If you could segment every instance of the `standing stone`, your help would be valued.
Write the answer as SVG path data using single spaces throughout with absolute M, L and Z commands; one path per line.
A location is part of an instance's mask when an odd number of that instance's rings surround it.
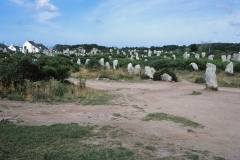
M 234 73 L 233 68 L 233 63 L 231 61 L 226 67 L 225 72 L 228 72 L 233 74 Z
M 186 51 L 183 55 L 183 58 L 186 58 L 184 59 L 188 58 L 189 55 Z
M 237 61 L 240 61 L 240 53 L 236 54 L 235 53 L 235 58 L 233 58 Z
M 152 52 L 149 48 L 148 52 L 148 56 L 149 58 L 152 54 Z
M 132 63 L 129 63 L 127 67 L 127 69 L 130 74 L 134 73 L 134 66 L 133 68 Z
M 160 56 L 161 52 L 162 51 L 157 51 L 157 56 Z
M 208 58 L 209 60 L 213 60 L 214 56 L 215 55 L 209 55 Z
M 212 67 L 208 67 L 206 70 L 204 80 L 205 80 L 206 88 L 212 89 L 214 90 L 218 90 L 218 86 L 217 77 L 215 71 Z
M 191 63 L 190 64 L 195 71 L 199 70 L 198 69 L 198 67 L 196 63 L 193 62 Z
M 145 76 L 146 74 L 149 78 L 153 78 L 153 74 L 156 72 L 155 69 L 148 66 L 145 66 Z
M 216 65 L 215 65 L 211 63 L 207 63 L 206 66 L 208 68 L 213 68 L 216 73 Z
M 173 54 L 172 56 L 174 60 L 176 60 L 176 56 Z
M 100 65 L 103 66 L 104 66 L 104 58 L 101 58 L 99 61 Z
M 172 77 L 166 73 L 165 72 L 162 76 L 161 74 L 161 80 L 166 81 L 172 81 Z
M 105 64 L 106 68 L 107 69 L 109 70 L 110 69 L 110 65 L 109 62 L 106 62 L 106 66 Z
M 77 64 L 80 65 L 81 65 L 80 57 L 79 59 L 78 57 Z
M 227 61 L 228 63 L 231 59 L 231 55 L 228 55 L 227 57 Z
M 196 60 L 197 59 L 201 58 L 200 57 L 200 56 L 197 52 L 195 55 Z
M 226 62 L 227 60 L 226 55 L 221 55 L 221 58 L 223 62 Z
M 141 66 L 140 65 L 136 65 L 134 68 L 134 75 L 140 75 L 141 73 Z
M 87 59 L 86 58 L 85 65 L 87 65 L 90 60 L 91 59 Z
M 112 56 L 109 56 L 110 61 L 112 58 Z
M 204 52 L 202 52 L 201 56 L 202 54 L 202 58 L 205 58 L 206 53 Z
M 113 60 L 113 69 L 116 70 L 118 65 L 118 60 Z

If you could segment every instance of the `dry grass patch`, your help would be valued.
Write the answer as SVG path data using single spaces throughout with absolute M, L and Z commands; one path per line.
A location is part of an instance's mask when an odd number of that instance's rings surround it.
M 110 80 L 132 80 L 137 81 L 135 80 L 140 80 L 140 76 L 136 76 L 133 74 L 127 73 L 129 72 L 125 69 L 119 69 L 115 70 L 109 69 L 111 70 L 104 69 L 100 69 L 97 71 L 89 71 L 89 70 L 85 68 L 81 68 L 79 72 L 72 73 L 71 76 L 74 77 L 85 77 L 86 79 L 99 78 L 106 78 Z
M 217 76 L 218 84 L 221 87 L 234 87 L 239 88 L 240 86 L 239 79 L 240 77 L 240 73 L 229 74 L 225 72 L 220 72 L 216 74 L 218 75 Z M 177 70 L 177 75 L 182 79 L 184 79 L 190 82 L 195 83 L 204 84 L 204 79 L 205 71 L 193 71 L 181 70 Z

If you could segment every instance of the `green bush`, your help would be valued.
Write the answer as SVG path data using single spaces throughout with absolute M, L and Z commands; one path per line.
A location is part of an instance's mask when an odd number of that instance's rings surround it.
M 195 79 L 195 83 L 201 84 L 205 82 L 203 77 L 199 77 Z
M 234 68 L 234 72 L 240 72 L 240 63 L 239 63 L 235 65 Z
M 165 73 L 172 77 L 172 81 L 178 82 L 178 78 L 177 78 L 176 74 L 173 69 L 169 68 L 165 68 L 160 71 L 155 72 L 153 76 L 153 80 L 161 80 L 161 75 L 163 75 Z
M 86 66 L 87 69 L 92 70 L 99 70 L 99 68 L 103 68 L 102 67 L 99 62 L 100 61 L 94 58 L 93 58 L 91 59 L 90 59 Z

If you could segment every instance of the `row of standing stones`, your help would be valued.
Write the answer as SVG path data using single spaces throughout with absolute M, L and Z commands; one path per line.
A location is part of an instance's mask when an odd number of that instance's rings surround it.
M 216 73 L 216 67 L 215 65 L 211 63 L 207 63 L 206 66 L 206 70 L 204 78 L 206 86 L 207 89 L 218 90 L 218 85 Z M 137 75 L 141 75 L 141 67 L 139 64 L 134 67 L 133 65 L 132 67 L 132 63 L 129 63 L 127 67 L 128 72 L 131 74 Z M 147 66 L 145 66 L 145 75 L 152 79 L 153 78 L 153 74 L 156 72 L 154 68 Z M 165 74 L 161 75 L 161 79 L 164 81 L 172 81 L 172 77 L 167 74 L 168 73 L 163 73 Z M 234 63 L 230 62 L 229 63 L 226 67 L 225 72 L 232 73 L 233 73 L 233 64 Z M 110 69 L 110 64 L 108 61 L 104 66 L 104 58 L 102 58 L 98 61 L 101 65 L 106 67 L 106 69 Z M 225 55 L 222 55 L 222 61 L 229 61 L 231 57 L 228 54 L 227 58 Z M 113 60 L 113 69 L 116 70 L 118 66 L 118 60 Z M 198 67 L 196 63 L 190 63 L 193 69 L 197 71 L 198 69 Z M 240 57 L 240 53 L 238 54 L 234 54 L 233 57 L 235 59 L 239 59 Z M 186 58 L 190 55 L 186 53 L 184 53 L 183 57 Z M 77 64 L 81 66 L 81 62 L 79 58 L 78 59 Z M 208 58 L 213 60 L 214 55 L 210 55 Z M 91 59 L 87 59 L 85 63 L 86 66 L 90 60 Z M 197 58 L 199 57 L 198 54 L 195 54 L 196 59 Z M 204 52 L 203 54 L 203 58 L 205 56 Z

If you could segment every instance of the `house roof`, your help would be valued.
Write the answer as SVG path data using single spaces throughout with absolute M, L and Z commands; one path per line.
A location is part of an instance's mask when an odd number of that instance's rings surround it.
M 8 48 L 5 44 L 1 43 L 0 44 L 0 48 L 5 49 L 3 48 L 7 48 L 8 50 Z
M 38 48 L 37 44 L 36 44 L 32 41 L 28 41 L 30 44 Z
M 14 47 L 18 50 L 19 49 L 21 48 L 19 46 L 11 45 Z
M 35 43 L 32 41 L 28 41 L 30 44 L 38 48 L 41 48 L 42 50 L 49 49 L 42 44 L 40 43 Z
M 49 49 L 47 47 L 40 43 L 37 44 L 38 48 L 41 47 L 42 50 Z

